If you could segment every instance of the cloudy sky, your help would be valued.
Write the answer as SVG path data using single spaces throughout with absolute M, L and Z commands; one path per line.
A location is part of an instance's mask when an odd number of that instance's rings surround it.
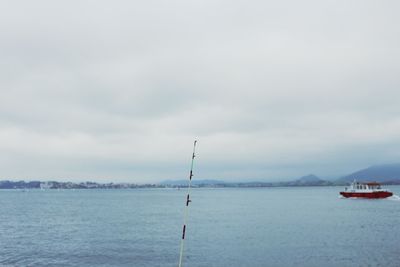
M 238 0 L 54 1 L 14 1 L 2 1 L 0 11 L 0 179 L 47 179 L 79 181 L 153 182 L 187 177 L 193 140 L 199 139 L 195 178 L 210 178 L 231 181 L 263 180 L 268 181 L 290 179 L 311 173 L 327 178 L 334 178 L 373 164 L 392 163 L 400 160 L 400 21 L 398 1 L 285 0 L 281 1 L 255 0 Z

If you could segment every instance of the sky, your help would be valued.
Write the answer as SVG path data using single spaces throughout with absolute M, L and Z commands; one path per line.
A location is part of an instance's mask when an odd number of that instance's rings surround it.
M 169 179 L 182 179 L 188 176 L 193 140 L 198 140 L 194 179 L 219 179 L 227 181 L 267 181 L 288 180 L 312 173 L 324 178 L 337 178 L 370 165 L 399 162 L 400 153 L 400 22 L 398 1 L 342 0 L 271 1 L 267 0 L 187 0 L 105 1 L 99 0 L 33 1 L 5 0 L 0 5 L 0 179 L 7 179 L 151 183 Z

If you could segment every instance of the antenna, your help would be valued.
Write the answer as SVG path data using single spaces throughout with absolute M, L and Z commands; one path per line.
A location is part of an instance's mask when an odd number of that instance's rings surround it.
M 184 212 L 184 217 L 183 226 L 181 243 L 180 250 L 180 254 L 179 263 L 178 267 L 182 267 L 183 254 L 184 248 L 184 244 L 186 228 L 188 213 L 188 209 L 190 201 L 191 203 L 190 194 L 191 186 L 191 182 L 193 175 L 193 167 L 195 155 L 195 151 L 197 142 L 197 140 L 194 141 L 193 150 L 191 164 L 190 174 L 189 177 L 189 181 L 186 199 L 186 204 Z

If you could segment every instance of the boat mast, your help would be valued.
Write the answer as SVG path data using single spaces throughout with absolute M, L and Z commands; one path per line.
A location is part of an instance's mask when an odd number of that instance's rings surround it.
M 186 228 L 187 221 L 188 215 L 188 207 L 190 202 L 191 202 L 190 198 L 191 182 L 193 175 L 193 167 L 195 155 L 195 151 L 197 142 L 197 140 L 194 141 L 192 157 L 191 162 L 191 166 L 189 178 L 188 191 L 187 189 L 186 203 L 184 213 L 184 219 L 183 226 L 181 243 L 180 250 L 180 254 L 179 263 L 178 267 L 182 267 L 183 253 L 184 248 L 184 244 Z

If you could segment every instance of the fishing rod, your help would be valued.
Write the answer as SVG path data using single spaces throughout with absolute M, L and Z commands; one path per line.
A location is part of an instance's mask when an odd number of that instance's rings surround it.
M 191 183 L 193 175 L 193 167 L 195 155 L 195 151 L 197 142 L 197 140 L 194 141 L 192 157 L 191 162 L 191 167 L 190 171 L 188 188 L 187 193 L 186 200 L 186 204 L 184 212 L 184 217 L 183 226 L 181 243 L 180 250 L 180 254 L 179 263 L 178 267 L 182 267 L 183 254 L 184 248 L 184 244 L 186 228 L 188 214 L 188 210 L 189 204 L 191 201 L 190 197 Z

